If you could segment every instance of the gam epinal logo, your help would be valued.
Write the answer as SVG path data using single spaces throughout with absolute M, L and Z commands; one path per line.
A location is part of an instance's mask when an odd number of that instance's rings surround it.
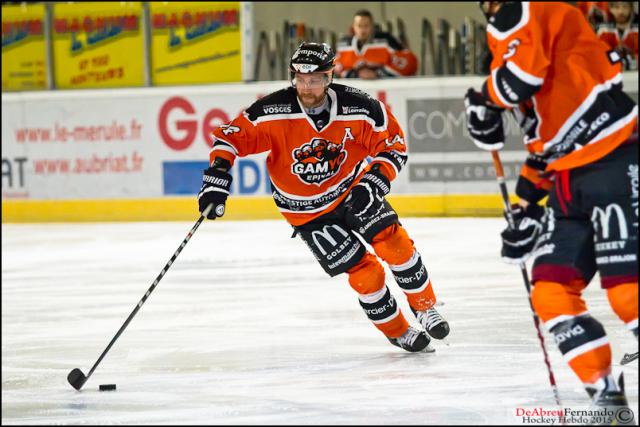
M 347 155 L 343 144 L 336 144 L 321 138 L 314 138 L 308 143 L 304 144 L 301 148 L 297 148 L 293 150 L 292 155 L 295 161 L 292 166 L 292 173 L 298 176 L 301 181 L 307 184 L 314 184 L 320 186 L 322 183 L 336 174 L 346 159 Z

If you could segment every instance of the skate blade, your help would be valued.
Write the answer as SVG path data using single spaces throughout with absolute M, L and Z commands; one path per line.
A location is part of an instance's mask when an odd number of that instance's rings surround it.
M 432 344 L 428 344 L 421 352 L 428 353 L 433 353 L 437 350 L 435 348 L 430 345 Z

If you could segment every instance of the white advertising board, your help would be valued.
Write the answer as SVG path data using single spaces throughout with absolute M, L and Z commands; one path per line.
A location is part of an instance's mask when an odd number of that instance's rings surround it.
M 52 200 L 152 198 L 196 194 L 200 186 L 202 171 L 207 165 L 210 142 L 208 135 L 212 129 L 232 119 L 258 98 L 286 86 L 288 82 L 232 84 L 209 86 L 19 93 L 2 95 L 2 200 L 29 199 L 48 199 Z M 496 193 L 490 156 L 474 147 L 466 133 L 462 98 L 468 87 L 479 88 L 483 80 L 479 77 L 439 77 L 372 81 L 344 80 L 339 83 L 353 85 L 386 102 L 403 127 L 409 148 L 409 163 L 393 185 L 394 194 L 451 194 Z M 271 194 L 263 155 L 240 159 L 235 163 L 232 195 L 266 195 Z M 507 143 L 502 155 L 507 177 L 515 177 L 525 154 L 517 125 L 511 121 L 507 126 Z M 625 89 L 637 100 L 638 76 L 632 73 L 625 75 Z

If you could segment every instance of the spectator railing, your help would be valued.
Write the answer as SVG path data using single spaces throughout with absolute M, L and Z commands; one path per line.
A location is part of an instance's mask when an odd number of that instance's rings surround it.
M 455 28 L 445 19 L 440 18 L 435 21 L 436 25 L 435 31 L 429 19 L 423 17 L 419 62 L 419 75 L 425 76 L 486 74 L 487 53 L 485 26 L 467 16 L 459 30 Z M 321 28 L 312 28 L 300 23 L 284 21 L 282 33 L 275 31 L 261 32 L 256 50 L 255 75 L 257 80 L 288 79 L 287 71 L 289 59 L 302 40 L 328 43 L 335 49 L 337 42 L 337 33 Z M 396 37 L 405 47 L 409 48 L 405 22 L 399 17 L 396 22 Z M 385 21 L 387 31 L 393 30 L 392 21 Z
M 437 19 L 435 31 L 431 22 L 428 18 L 423 18 L 422 23 L 420 54 L 419 58 L 420 62 L 419 74 L 424 76 L 433 75 L 466 75 L 483 74 L 483 65 L 487 56 L 485 28 L 470 17 L 466 17 L 460 29 L 453 28 L 446 19 Z
M 436 49 L 434 39 L 433 28 L 430 22 L 427 18 L 423 18 L 422 23 L 421 52 L 419 60 L 420 64 L 420 75 L 432 75 L 436 74 L 437 66 Z
M 398 35 L 398 39 L 403 46 L 408 49 L 410 48 L 408 39 L 406 35 L 405 25 L 403 20 L 401 18 L 397 18 Z
M 484 39 L 484 27 L 478 25 L 470 18 L 466 19 L 461 31 L 451 27 L 449 23 L 443 19 L 438 20 L 437 34 L 434 38 L 433 27 L 428 19 L 424 17 L 422 25 L 422 36 L 419 61 L 420 65 L 419 75 L 455 75 L 476 74 L 480 73 L 483 59 L 482 53 L 486 50 Z M 287 71 L 289 59 L 302 40 L 328 43 L 335 49 L 337 42 L 337 37 L 335 32 L 319 29 L 304 27 L 297 23 L 291 23 L 285 21 L 282 34 L 276 31 L 264 31 L 260 33 L 256 50 L 254 74 L 257 80 L 275 80 L 288 78 Z M 409 47 L 403 20 L 398 19 L 397 26 L 399 33 L 397 37 L 405 47 Z
M 436 57 L 436 68 L 435 73 L 438 75 L 442 75 L 451 74 L 449 68 L 449 44 L 448 42 L 449 24 L 447 20 L 442 18 L 436 19 L 436 46 L 437 50 Z
M 282 66 L 281 61 L 283 54 L 283 47 L 281 37 L 277 32 L 271 30 L 268 34 L 265 30 L 260 33 L 255 60 L 254 77 L 257 81 L 259 76 L 261 76 L 262 57 L 266 58 L 267 70 L 269 80 L 277 80 L 282 78 Z

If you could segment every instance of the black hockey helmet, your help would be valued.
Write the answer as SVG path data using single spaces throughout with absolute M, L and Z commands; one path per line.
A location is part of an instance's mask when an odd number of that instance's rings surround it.
M 332 48 L 327 43 L 302 42 L 291 57 L 289 65 L 290 79 L 293 80 L 295 73 L 308 73 L 329 72 L 333 70 L 336 56 Z

